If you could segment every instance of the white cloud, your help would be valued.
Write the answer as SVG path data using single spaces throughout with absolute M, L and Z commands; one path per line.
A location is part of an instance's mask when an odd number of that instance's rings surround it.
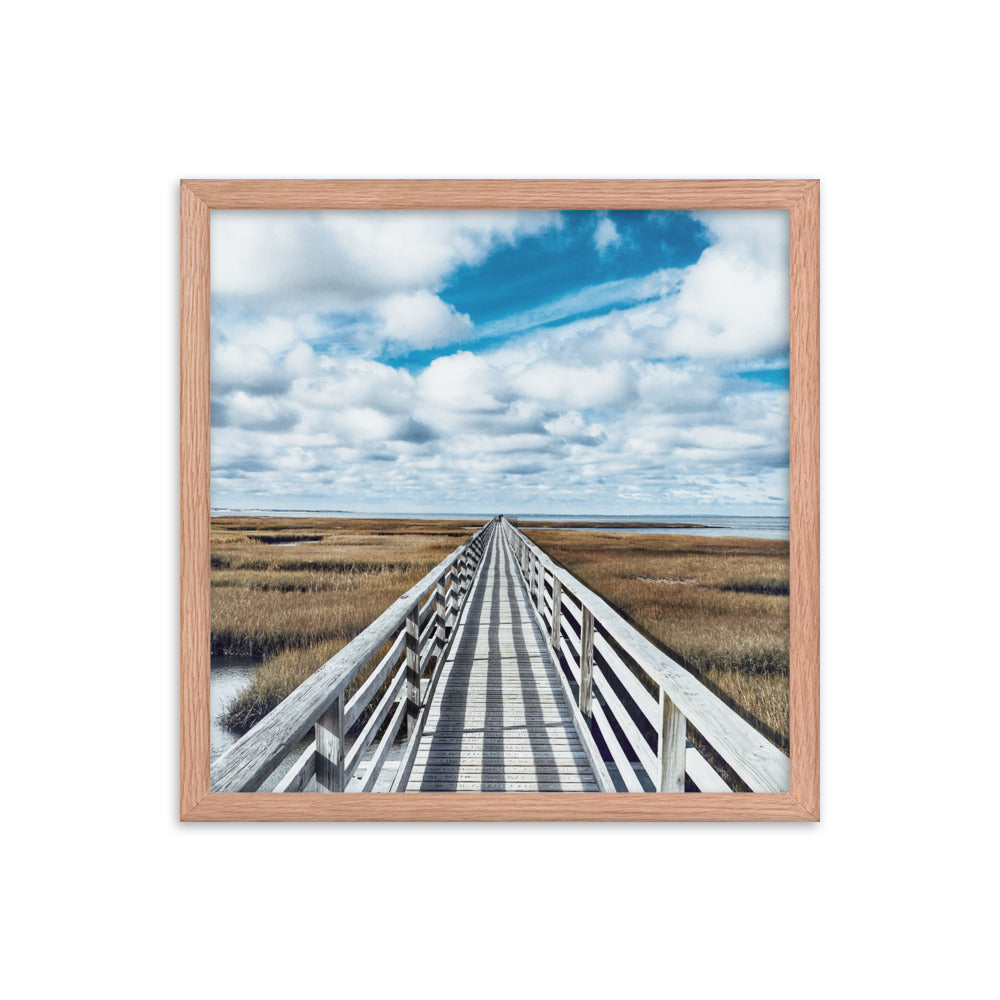
M 275 357 L 260 345 L 224 342 L 216 346 L 212 352 L 211 369 L 213 394 L 238 389 L 248 393 L 258 395 L 275 395 L 287 391 L 291 381 Z
M 256 317 L 238 322 L 218 317 L 213 320 L 213 333 L 217 340 L 229 340 L 238 341 L 240 345 L 258 347 L 272 355 L 286 351 L 298 343 L 322 334 L 322 328 L 315 317 L 308 315 L 289 317 L 269 315 Z
M 232 426 L 254 431 L 277 432 L 288 431 L 295 427 L 298 417 L 296 410 L 288 405 L 271 397 L 254 396 L 238 390 L 218 402 L 214 422 L 219 426 Z
M 769 268 L 754 259 L 724 248 L 707 249 L 698 263 L 685 278 L 676 306 L 676 321 L 671 331 L 670 341 L 674 351 L 692 357 L 739 358 L 763 356 L 786 351 L 788 346 L 788 313 L 787 280 L 783 270 Z M 776 295 L 775 288 L 784 285 L 784 294 Z
M 727 210 L 693 213 L 693 217 L 706 227 L 716 243 L 725 247 L 728 253 L 747 256 L 769 267 L 786 267 L 788 259 L 789 213 L 783 210 Z
M 545 428 L 552 436 L 565 442 L 589 445 L 599 443 L 605 435 L 599 423 L 588 423 L 579 411 L 571 411 L 562 412 L 556 417 L 545 424 Z
M 428 348 L 456 342 L 466 339 L 472 331 L 472 323 L 468 315 L 458 313 L 456 309 L 427 290 L 422 289 L 414 292 L 393 294 L 379 304 L 377 308 L 383 322 L 382 335 L 391 344 L 415 348 Z
M 789 323 L 788 266 L 788 212 L 781 211 L 729 212 L 702 213 L 698 217 L 716 240 L 693 266 L 686 270 L 676 305 L 676 320 L 671 331 L 671 345 L 676 352 L 693 357 L 737 359 L 751 357 L 762 357 L 787 352 Z
M 480 264 L 493 249 L 562 224 L 557 212 L 495 211 L 387 211 L 273 212 L 214 210 L 211 223 L 211 277 L 213 298 L 239 302 L 278 313 L 336 312 L 373 306 L 390 294 L 437 288 L 458 266 Z
M 614 222 L 609 217 L 603 216 L 595 228 L 593 239 L 598 253 L 603 256 L 610 248 L 621 245 L 622 238 Z
M 459 352 L 453 355 L 437 358 L 418 377 L 419 394 L 424 404 L 431 409 L 461 413 L 498 414 L 515 396 L 504 373 L 485 358 L 468 352 Z
M 540 361 L 527 368 L 511 380 L 518 390 L 527 396 L 545 403 L 577 410 L 599 408 L 622 403 L 633 390 L 634 381 L 631 369 L 620 362 L 610 362 L 595 367 L 563 364 L 557 361 Z

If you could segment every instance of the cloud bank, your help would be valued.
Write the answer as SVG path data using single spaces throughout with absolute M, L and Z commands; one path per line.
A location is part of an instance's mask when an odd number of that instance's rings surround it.
M 593 214 L 586 225 L 552 212 L 347 212 L 313 213 L 213 212 L 212 229 L 212 502 L 215 507 L 494 512 L 657 513 L 787 513 L 788 488 L 788 216 L 782 212 L 715 212 L 687 218 L 704 245 L 691 262 L 675 261 L 656 213 Z M 479 320 L 474 307 L 455 304 L 474 281 L 506 291 L 516 304 L 502 315 Z M 574 284 L 574 276 L 592 263 L 609 279 Z

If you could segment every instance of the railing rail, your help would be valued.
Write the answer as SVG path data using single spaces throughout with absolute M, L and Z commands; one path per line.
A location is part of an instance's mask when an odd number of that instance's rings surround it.
M 728 792 L 732 789 L 697 749 L 686 744 L 689 723 L 753 792 L 787 792 L 789 788 L 789 758 L 721 700 L 687 670 L 647 640 L 601 597 L 558 565 L 504 517 L 500 521 L 503 538 L 515 557 L 559 668 L 575 689 L 577 718 L 592 735 L 591 752 L 603 743 L 626 791 L 684 792 L 686 775 L 701 792 Z M 658 697 L 650 692 L 637 675 L 642 675 L 658 690 Z
M 381 616 L 324 664 L 211 765 L 212 792 L 254 792 L 278 768 L 289 752 L 313 729 L 316 737 L 280 780 L 275 792 L 302 791 L 315 775 L 317 791 L 343 792 L 381 729 L 381 735 L 365 771 L 359 790 L 372 791 L 405 720 L 408 743 L 393 788 L 404 787 L 439 669 L 445 657 L 485 547 L 498 522 L 494 519 L 487 523 L 391 605 Z M 345 698 L 348 687 L 387 643 L 392 644 L 352 697 Z M 432 660 L 435 672 L 424 690 L 422 682 Z

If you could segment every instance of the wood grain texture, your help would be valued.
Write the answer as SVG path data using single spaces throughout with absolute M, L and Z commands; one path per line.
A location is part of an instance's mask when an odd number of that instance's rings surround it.
M 615 822 L 703 822 L 707 821 L 742 822 L 811 821 L 816 818 L 788 794 L 706 794 L 660 795 L 619 793 L 612 795 L 568 792 L 555 794 L 510 792 L 457 795 L 453 793 L 423 792 L 416 794 L 369 796 L 313 793 L 282 795 L 271 793 L 211 793 L 203 797 L 183 819 L 198 821 L 324 822 L 417 821 L 439 822 L 490 821 L 573 822 L 582 821 Z
M 184 821 L 595 821 L 599 822 L 714 821 L 814 821 L 819 819 L 819 550 L 819 181 L 807 180 L 193 180 L 181 183 L 181 435 L 181 647 L 180 814 Z M 789 794 L 611 795 L 518 793 L 387 795 L 383 796 L 256 793 L 213 793 L 209 791 L 209 210 L 227 208 L 484 208 L 787 209 L 790 213 L 791 256 L 791 770 Z
M 312 741 L 273 790 L 278 793 L 297 793 L 303 791 L 316 773 L 316 759 L 317 741 Z
M 209 335 L 210 311 L 209 262 L 209 207 L 189 189 L 182 186 L 180 194 L 180 608 L 180 799 L 182 819 L 209 793 L 210 709 L 209 529 L 210 525 L 209 468 Z
M 465 209 L 488 208 L 534 209 L 731 209 L 792 208 L 815 181 L 760 179 L 756 180 L 558 179 L 372 179 L 299 180 L 283 179 L 194 179 L 181 182 L 212 209 L 404 209 L 411 208 Z
M 594 618 L 588 607 L 583 608 L 579 659 L 580 667 L 580 682 L 579 705 L 581 713 L 585 716 L 590 716 L 591 711 L 593 680 L 593 658 Z
M 689 746 L 686 750 L 686 772 L 700 792 L 707 793 L 727 793 L 732 791 L 725 782 L 694 747 Z
M 409 671 L 404 663 L 400 668 L 380 700 L 375 710 L 364 726 L 347 755 L 345 770 L 345 779 L 350 779 L 361 762 L 364 754 L 376 735 L 382 723 L 392 708 L 409 676 Z M 408 706 L 408 699 L 403 698 L 402 703 Z
M 791 654 L 790 695 L 790 754 L 791 760 L 790 793 L 814 819 L 819 820 L 820 794 L 820 687 L 819 664 L 820 638 L 820 513 L 819 492 L 820 470 L 820 197 L 818 180 L 806 190 L 790 211 L 790 432 L 790 632 Z
M 345 741 L 346 733 L 344 723 L 344 697 L 342 692 L 317 721 L 314 728 L 316 749 L 315 759 L 317 791 L 332 793 L 343 793 L 345 786 Z
M 661 689 L 660 700 L 661 721 L 659 740 L 659 791 L 665 793 L 684 792 L 686 763 L 686 719 Z

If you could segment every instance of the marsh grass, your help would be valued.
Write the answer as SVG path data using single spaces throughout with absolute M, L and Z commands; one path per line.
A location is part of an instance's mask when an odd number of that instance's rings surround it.
M 600 532 L 530 529 L 526 533 L 552 557 L 608 601 L 649 638 L 693 672 L 749 722 L 787 750 L 789 736 L 789 566 L 788 541 L 647 534 L 609 534 Z
M 224 712 L 221 722 L 239 733 L 245 732 L 378 616 L 470 534 L 459 522 L 245 518 L 213 518 L 211 528 L 211 647 L 213 655 L 237 655 L 264 660 L 253 680 Z M 363 671 L 348 690 L 351 695 L 368 674 Z M 286 540 L 300 543 L 286 549 L 280 547 Z

